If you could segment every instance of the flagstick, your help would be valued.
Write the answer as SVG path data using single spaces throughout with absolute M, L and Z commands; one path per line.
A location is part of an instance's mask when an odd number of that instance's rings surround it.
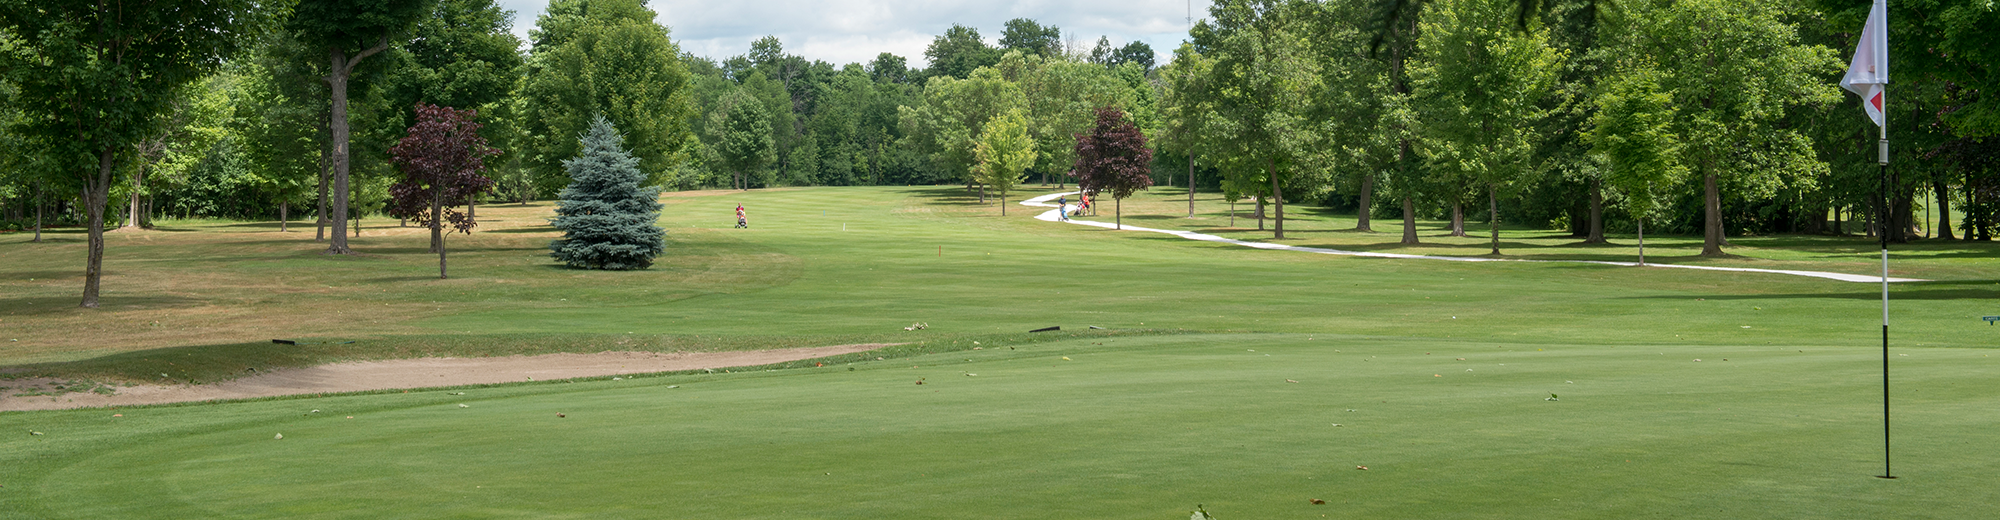
M 1882 323 L 1882 359 L 1884 426 L 1884 458 L 1885 472 L 1878 478 L 1891 479 L 1896 478 L 1891 471 L 1890 426 L 1889 358 L 1888 353 L 1889 341 L 1888 258 L 1888 247 L 1887 232 L 1890 222 L 1889 217 L 1893 213 L 1887 168 L 1888 164 L 1888 141 L 1886 135 L 1886 120 L 1887 116 L 1886 111 L 1883 115 L 1884 122 L 1881 128 L 1881 139 L 1879 143 L 1879 168 L 1882 181 L 1881 199 L 1884 210 L 1883 218 L 1878 221 L 1882 223 L 1879 235 L 1881 241 L 1883 322 Z

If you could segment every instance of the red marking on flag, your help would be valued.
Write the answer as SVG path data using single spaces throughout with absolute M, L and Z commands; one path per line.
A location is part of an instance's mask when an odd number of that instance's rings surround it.
M 1878 93 L 1869 100 L 1872 106 L 1878 111 L 1883 110 L 1883 93 Z

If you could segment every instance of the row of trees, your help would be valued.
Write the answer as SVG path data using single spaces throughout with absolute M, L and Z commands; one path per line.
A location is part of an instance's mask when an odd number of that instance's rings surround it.
M 2000 15 L 1975 0 L 1941 0 L 1902 6 L 1890 18 L 1896 74 L 1890 110 L 1898 162 L 1889 198 L 1873 200 L 1872 129 L 1832 85 L 1868 6 L 1864 0 L 1791 0 L 1744 5 L 1711 0 L 1327 0 L 1220 0 L 1163 67 L 1144 43 L 1077 45 L 1073 37 L 1027 18 L 1008 21 L 995 47 L 971 27 L 954 26 L 932 41 L 922 69 L 891 53 L 844 67 L 787 54 L 776 37 L 757 40 L 745 55 L 717 61 L 683 55 L 643 0 L 553 0 L 524 43 L 511 34 L 512 15 L 489 0 L 365 1 L 62 0 L 0 6 L 0 222 L 76 222 L 92 230 L 85 305 L 94 304 L 103 230 L 110 221 L 144 227 L 154 215 L 289 218 L 295 207 L 308 207 L 331 254 L 345 254 L 361 215 L 425 216 L 392 203 L 400 176 L 390 152 L 426 104 L 479 114 L 478 135 L 499 153 L 484 160 L 494 183 L 465 196 L 527 201 L 569 184 L 565 163 L 598 116 L 621 131 L 646 185 L 668 188 L 954 183 L 1004 193 L 1028 177 L 1059 185 L 1082 173 L 1079 140 L 1113 110 L 1150 145 L 1150 178 L 1256 200 L 1258 224 L 1284 236 L 1284 204 L 1303 202 L 1356 211 L 1363 230 L 1378 216 L 1401 216 L 1404 242 L 1417 242 L 1416 218 L 1448 217 L 1454 234 L 1465 234 L 1467 207 L 1483 202 L 1490 231 L 1502 220 L 1567 227 L 1586 240 L 1649 223 L 1669 232 L 1702 232 L 1710 254 L 1720 254 L 1728 232 L 1826 231 L 1826 220 L 1864 220 L 1896 240 L 1909 238 L 1923 202 L 1948 220 L 1926 234 L 1988 238 L 2000 197 L 2000 103 L 1993 101 Z M 1953 227 L 1951 207 L 1968 217 Z
M 1833 87 L 1869 5 L 1866 1 L 1804 0 L 1747 4 L 1714 0 L 1559 0 L 1545 3 L 1496 0 L 1399 0 L 1388 2 L 1320 2 L 1297 0 L 1222 0 L 1155 77 L 1162 91 L 1156 134 L 1164 156 L 1212 165 L 1228 198 L 1251 197 L 1277 207 L 1276 236 L 1283 237 L 1282 207 L 1289 197 L 1357 208 L 1360 229 L 1372 229 L 1371 216 L 1401 215 L 1404 243 L 1418 242 L 1415 219 L 1446 215 L 1453 234 L 1464 235 L 1466 206 L 1484 202 L 1498 254 L 1497 225 L 1505 215 L 1520 222 L 1569 226 L 1586 241 L 1603 241 L 1606 204 L 1623 208 L 1610 217 L 1628 229 L 1654 221 L 1671 231 L 1702 233 L 1707 256 L 1723 254 L 1727 232 L 1822 232 L 1828 215 L 1864 220 L 1896 241 L 1915 234 L 1914 209 L 1930 196 L 1944 221 L 1931 233 L 1951 237 L 1950 206 L 1971 216 L 1961 228 L 1984 239 L 1993 227 L 1991 190 L 2000 175 L 1979 152 L 1991 150 L 1995 132 L 1993 51 L 2000 38 L 2000 15 L 1976 2 L 1945 1 L 1902 5 L 1891 16 L 1896 79 L 1892 123 L 1900 159 L 1887 201 L 1874 198 L 1872 125 Z
M 976 183 L 973 179 L 974 142 L 986 120 L 1019 107 L 1039 157 L 1030 170 L 1043 177 L 1065 173 L 1073 137 L 1090 119 L 1092 109 L 1111 103 L 1147 118 L 1157 87 L 1149 78 L 1155 54 L 1143 41 L 1115 47 L 1104 37 L 1088 49 L 1065 39 L 1060 29 L 1027 19 L 1007 21 L 996 46 L 987 44 L 975 27 L 954 26 L 934 39 L 925 52 L 930 68 L 911 68 L 906 58 L 883 52 L 870 62 L 840 66 L 785 53 L 781 40 L 768 36 L 752 43 L 748 53 L 718 61 L 686 56 L 694 77 L 696 152 L 671 185 L 683 189 L 719 186 L 743 188 L 784 185 L 880 185 Z

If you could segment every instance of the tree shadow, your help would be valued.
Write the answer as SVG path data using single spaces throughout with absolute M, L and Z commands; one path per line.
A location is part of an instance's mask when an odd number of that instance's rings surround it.
M 980 205 L 978 189 L 967 190 L 962 186 L 917 186 L 896 191 L 909 196 L 924 199 L 933 204 L 972 206 Z M 988 191 L 987 197 L 989 205 L 997 201 L 997 192 Z M 1010 204 L 1019 203 L 1015 198 L 1010 196 Z
M 6 273 L 5 279 L 19 280 L 24 281 L 31 279 L 38 281 L 56 281 L 81 280 L 84 276 L 84 271 L 82 267 L 71 270 L 14 271 Z M 106 271 L 106 275 L 111 274 Z
M 1901 300 L 1945 301 L 1954 300 L 2000 300 L 2000 280 L 1986 279 L 1913 282 L 1894 283 L 1889 297 L 1890 301 Z M 1623 299 L 1667 299 L 1682 300 L 1693 297 L 1711 300 L 1733 301 L 1793 299 L 1829 299 L 1878 301 L 1883 297 L 1878 285 L 1875 289 L 1849 292 L 1765 294 L 1729 294 L 1628 296 Z M 1979 311 L 2000 314 L 2000 304 L 1995 304 L 1990 311 Z
M 78 307 L 82 295 L 79 287 L 78 294 L 73 296 L 61 296 L 0 299 L 0 315 L 19 316 L 46 316 L 91 310 Z M 136 296 L 126 295 L 102 295 L 100 299 L 100 307 L 94 312 L 111 312 L 131 310 L 195 307 L 206 304 L 205 300 L 185 297 L 157 295 Z
M 531 226 L 529 227 L 508 228 L 476 231 L 480 233 L 517 234 L 540 233 L 556 233 L 561 231 L 551 226 Z
M 261 221 L 257 222 L 241 222 L 229 224 L 224 224 L 218 227 L 235 228 L 246 228 L 269 229 L 275 230 L 281 227 L 279 222 L 275 221 Z M 300 222 L 294 221 L 283 227 L 287 227 L 289 232 L 298 232 L 297 229 L 312 229 L 317 225 L 316 222 L 310 221 Z

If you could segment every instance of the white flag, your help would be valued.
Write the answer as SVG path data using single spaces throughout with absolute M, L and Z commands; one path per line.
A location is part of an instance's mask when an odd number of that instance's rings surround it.
M 1884 86 L 1889 82 L 1888 65 L 1888 43 L 1886 21 L 1886 0 L 1874 0 L 1872 7 L 1860 36 L 1850 67 L 1839 83 L 1842 87 L 1861 96 L 1865 111 L 1878 126 L 1884 125 Z

